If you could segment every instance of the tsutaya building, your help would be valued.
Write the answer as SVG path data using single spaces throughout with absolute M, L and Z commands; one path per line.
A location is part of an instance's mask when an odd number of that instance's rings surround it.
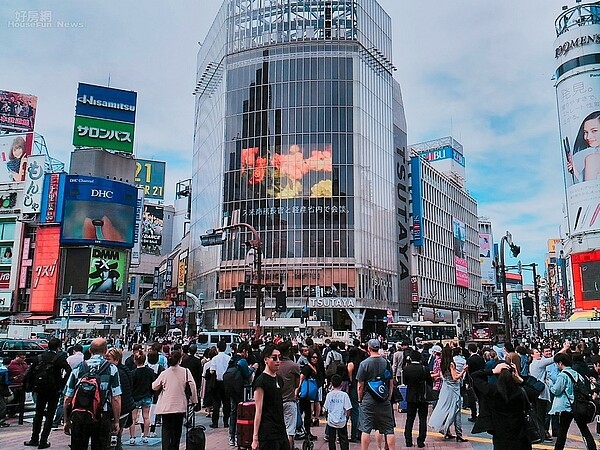
M 190 260 L 187 289 L 202 298 L 206 328 L 247 329 L 255 318 L 256 267 L 254 255 L 244 244 L 251 236 L 244 231 L 229 234 L 223 246 L 202 248 L 199 235 L 224 224 L 248 223 L 257 229 L 263 244 L 261 280 L 264 287 L 263 323 L 301 329 L 301 309 L 308 307 L 309 321 L 338 330 L 357 330 L 384 333 L 386 319 L 411 315 L 409 266 L 409 159 L 406 147 L 406 123 L 399 84 L 393 79 L 391 19 L 375 0 L 287 1 L 231 0 L 224 2 L 199 51 L 197 73 Z M 279 290 L 287 293 L 287 311 L 274 314 L 275 294 Z M 243 288 L 247 293 L 245 312 L 234 311 L 234 294 Z

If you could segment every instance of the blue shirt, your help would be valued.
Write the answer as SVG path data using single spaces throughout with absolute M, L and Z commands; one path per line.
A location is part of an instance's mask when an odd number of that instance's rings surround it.
M 109 392 L 111 397 L 120 396 L 122 393 L 118 369 L 115 365 L 111 364 L 105 376 L 100 376 L 100 387 L 101 395 L 106 396 Z M 81 377 L 79 375 L 82 370 L 83 363 L 85 363 L 91 368 L 96 368 L 106 361 L 102 355 L 93 355 L 90 359 L 81 363 L 73 369 L 68 380 L 64 390 L 64 396 L 73 397 L 78 383 Z M 104 410 L 108 411 L 107 400 L 104 404 Z

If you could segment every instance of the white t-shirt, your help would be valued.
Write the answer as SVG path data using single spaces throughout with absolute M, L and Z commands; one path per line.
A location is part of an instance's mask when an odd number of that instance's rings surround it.
M 352 406 L 350 399 L 347 393 L 339 390 L 334 390 L 328 393 L 324 405 L 325 408 L 328 412 L 328 426 L 335 428 L 343 428 L 347 422 L 346 411 L 351 410 Z

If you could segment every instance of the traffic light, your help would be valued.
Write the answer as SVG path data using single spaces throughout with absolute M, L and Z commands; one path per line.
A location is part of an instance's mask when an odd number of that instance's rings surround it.
M 287 299 L 286 292 L 280 291 L 282 292 L 278 292 L 275 294 L 276 302 L 276 311 L 279 312 L 285 312 L 287 309 L 287 305 L 286 301 Z
M 234 295 L 235 297 L 235 303 L 234 305 L 235 311 L 244 311 L 245 309 L 245 292 L 243 289 L 236 291 Z
M 533 310 L 533 298 L 526 294 L 523 298 L 522 300 L 523 306 L 523 314 L 526 316 L 531 317 L 534 315 Z

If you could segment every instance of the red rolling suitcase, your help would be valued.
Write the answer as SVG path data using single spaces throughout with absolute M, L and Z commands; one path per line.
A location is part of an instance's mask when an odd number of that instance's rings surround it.
M 247 399 L 247 392 L 244 392 L 245 401 L 239 403 L 237 407 L 237 441 L 238 449 L 250 449 L 252 445 L 255 412 L 256 410 L 255 401 Z

